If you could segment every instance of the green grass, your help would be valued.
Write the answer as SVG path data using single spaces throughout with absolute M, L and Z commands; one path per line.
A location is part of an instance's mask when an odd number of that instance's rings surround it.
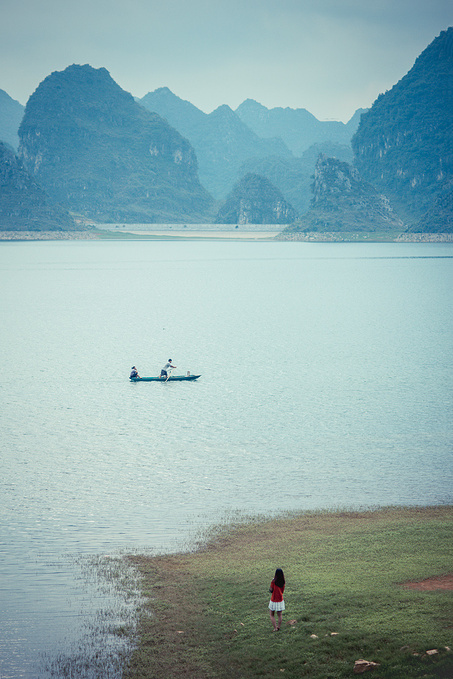
M 359 513 L 311 513 L 260 521 L 251 521 L 213 530 L 206 543 L 193 553 L 154 557 L 131 557 L 143 575 L 143 593 L 148 597 L 147 612 L 141 620 L 139 645 L 124 676 L 128 679 L 163 677 L 207 678 L 306 677 L 317 679 L 352 677 L 355 660 L 361 657 L 381 664 L 371 672 L 375 679 L 453 678 L 453 654 L 444 648 L 453 646 L 452 593 L 446 590 L 420 591 L 405 588 L 402 583 L 452 572 L 453 541 L 452 537 L 453 507 L 436 508 L 390 509 Z M 281 631 L 273 634 L 267 608 L 269 583 L 277 566 L 284 569 L 287 583 L 285 593 L 286 610 Z M 428 657 L 426 651 L 436 648 L 439 653 Z

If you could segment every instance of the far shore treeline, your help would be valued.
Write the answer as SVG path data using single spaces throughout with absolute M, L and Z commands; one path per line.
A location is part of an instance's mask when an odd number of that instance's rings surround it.
M 275 224 L 283 239 L 306 239 L 308 234 L 323 234 L 370 233 L 393 239 L 402 234 L 453 234 L 453 120 L 453 28 L 449 27 L 427 46 L 408 73 L 390 90 L 380 95 L 369 110 L 358 110 L 348 123 L 318 120 L 305 109 L 268 109 L 253 100 L 245 100 L 235 111 L 223 105 L 208 115 L 163 87 L 138 100 L 120 88 L 105 68 L 96 69 L 88 65 L 71 65 L 44 78 L 23 108 L 0 89 L 0 232 L 80 232 L 104 223 L 143 224 L 173 223 L 178 224 Z

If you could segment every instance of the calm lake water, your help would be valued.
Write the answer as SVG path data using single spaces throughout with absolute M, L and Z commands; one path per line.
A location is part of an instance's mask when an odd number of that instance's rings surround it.
M 73 242 L 2 243 L 0 247 L 1 375 L 1 604 L 0 679 L 49 677 L 45 660 L 67 651 L 84 633 L 88 623 L 116 594 L 91 582 L 84 559 L 138 549 L 173 550 L 192 537 L 197 527 L 220 521 L 228 512 L 261 513 L 318 508 L 452 503 L 453 363 L 453 244 L 351 244 L 260 242 Z M 180 372 L 202 373 L 194 383 L 129 383 L 128 372 L 134 363 L 142 375 L 156 375 L 170 356 Z

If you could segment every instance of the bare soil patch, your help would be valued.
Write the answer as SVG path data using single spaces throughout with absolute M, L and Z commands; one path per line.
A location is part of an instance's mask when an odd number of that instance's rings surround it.
M 403 583 L 403 587 L 407 588 L 424 591 L 443 590 L 453 590 L 453 574 L 447 574 L 443 575 L 425 579 L 421 581 L 417 582 L 409 582 Z

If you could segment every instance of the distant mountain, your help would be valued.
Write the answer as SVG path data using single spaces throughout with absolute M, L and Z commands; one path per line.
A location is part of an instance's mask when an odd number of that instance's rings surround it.
M 234 224 L 287 224 L 292 222 L 296 215 L 295 210 L 285 200 L 280 191 L 274 187 L 267 178 L 253 174 L 248 174 L 236 185 L 217 214 L 216 223 Z
M 363 115 L 357 132 L 352 141 L 356 165 L 363 177 L 381 192 L 386 194 L 403 217 L 415 227 L 427 230 L 452 232 L 451 207 L 451 185 L 453 171 L 453 27 L 441 33 L 421 54 L 410 71 L 389 91 L 379 96 L 369 111 Z M 444 229 L 440 223 L 446 219 Z
M 24 112 L 24 106 L 9 96 L 5 91 L 0 89 L 0 141 L 4 142 L 10 145 L 13 149 L 17 150 L 19 143 L 18 131 Z
M 209 219 L 214 205 L 212 198 L 201 185 L 198 178 L 196 156 L 189 143 L 157 114 L 147 111 L 113 81 L 106 69 L 95 69 L 90 66 L 73 65 L 61 72 L 54 72 L 43 81 L 28 101 L 19 131 L 20 142 L 19 155 L 30 174 L 39 182 L 52 198 L 73 212 L 101 222 L 195 222 Z
M 312 194 L 311 187 L 316 163 L 320 153 L 347 162 L 352 162 L 353 155 L 351 147 L 330 142 L 325 142 L 320 144 L 315 144 L 308 149 L 298 158 L 285 158 L 279 157 L 253 158 L 244 162 L 239 171 L 241 177 L 249 173 L 257 174 L 267 177 L 282 193 L 286 201 L 290 203 L 300 215 L 308 210 Z
M 73 230 L 78 228 L 69 213 L 53 203 L 43 190 L 30 176 L 14 153 L 4 144 L 0 142 L 0 230 L 23 231 Z
M 178 97 L 167 87 L 161 87 L 147 94 L 141 99 L 136 100 L 148 110 L 156 113 L 168 121 L 169 124 L 176 129 L 189 140 L 191 136 L 199 134 L 198 130 L 207 118 L 206 114 L 191 103 Z
M 276 108 L 268 109 L 261 104 L 251 99 L 247 99 L 236 109 L 236 113 L 247 126 L 262 138 L 277 137 L 281 138 L 294 155 L 299 156 L 312 145 L 327 142 L 334 142 L 338 144 L 349 144 L 353 135 L 358 127 L 360 116 L 364 109 L 358 110 L 347 124 L 336 121 L 320 121 L 306 109 Z
M 211 113 L 206 114 L 187 101 L 180 99 L 167 88 L 160 88 L 149 93 L 139 101 L 147 109 L 157 113 L 189 140 L 195 150 L 198 160 L 200 180 L 207 189 L 218 199 L 224 198 L 238 179 L 240 166 L 245 161 L 251 158 L 261 158 L 273 155 L 288 158 L 293 156 L 281 139 L 262 139 L 256 134 L 226 105 L 220 107 Z
M 354 232 L 365 231 L 394 232 L 403 230 L 403 223 L 395 213 L 386 198 L 378 193 L 370 184 L 362 180 L 357 170 L 347 163 L 320 155 L 316 165 L 312 199 L 310 210 L 292 225 L 285 230 L 284 234 L 302 232 Z

